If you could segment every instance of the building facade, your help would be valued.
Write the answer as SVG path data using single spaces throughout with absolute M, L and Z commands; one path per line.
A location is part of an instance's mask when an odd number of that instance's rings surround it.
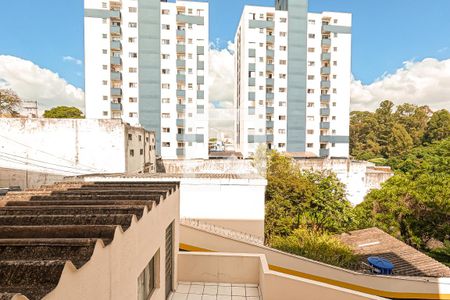
M 86 117 L 96 119 L 120 119 L 134 126 L 138 125 L 156 132 L 157 140 L 157 153 L 166 159 L 189 158 L 208 158 L 208 92 L 207 88 L 208 58 L 208 3 L 184 1 L 170 2 L 155 0 L 123 0 L 119 1 L 85 0 L 85 87 Z
M 322 157 L 349 157 L 349 122 L 351 67 L 351 14 L 327 12 L 319 13 L 307 13 L 307 2 L 297 2 L 288 7 L 287 1 L 278 1 L 275 8 L 267 7 L 245 6 L 235 38 L 236 49 L 235 56 L 235 71 L 236 143 L 238 150 L 246 157 L 252 156 L 261 144 L 281 152 L 303 152 Z

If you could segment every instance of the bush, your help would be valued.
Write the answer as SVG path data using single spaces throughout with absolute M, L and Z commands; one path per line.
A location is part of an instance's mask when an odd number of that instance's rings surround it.
M 328 264 L 344 268 L 353 268 L 358 262 L 358 256 L 354 254 L 352 249 L 333 236 L 315 231 L 303 229 L 296 229 L 291 236 L 285 237 L 276 236 L 269 242 L 270 246 L 281 251 L 301 256 Z

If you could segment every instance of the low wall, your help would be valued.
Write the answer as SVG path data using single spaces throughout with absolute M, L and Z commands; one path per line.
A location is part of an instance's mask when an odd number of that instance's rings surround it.
M 264 254 L 267 258 L 271 270 L 294 276 L 321 282 L 327 284 L 373 295 L 395 299 L 446 299 L 450 300 L 450 278 L 431 278 L 411 277 L 377 276 L 354 272 L 276 250 L 263 245 L 249 242 L 242 239 L 239 240 L 223 236 L 216 233 L 211 233 L 194 227 L 180 224 L 180 248 L 189 251 L 201 251 L 247 253 L 253 253 Z
M 13 169 L 5 168 L 0 168 L 0 187 L 20 186 L 22 190 L 34 188 L 37 188 L 43 185 L 50 184 L 63 179 L 64 177 L 60 175 L 38 172 L 29 171 Z
M 157 164 L 157 173 L 170 173 L 174 174 L 193 173 L 212 173 L 247 174 L 256 174 L 257 170 L 252 166 L 252 160 L 225 159 L 220 159 L 216 160 L 159 160 Z
M 240 283 L 258 284 L 264 300 L 295 300 L 299 299 L 299 294 L 303 299 L 318 300 L 326 299 L 347 300 L 378 299 L 384 299 L 381 298 L 317 282 L 310 280 L 298 278 L 270 270 L 264 255 L 252 254 L 212 253 L 179 253 L 178 258 L 178 280 L 188 282 L 209 282 Z

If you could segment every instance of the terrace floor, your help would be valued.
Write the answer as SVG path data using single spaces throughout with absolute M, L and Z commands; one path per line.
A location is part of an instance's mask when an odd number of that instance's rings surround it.
M 242 284 L 220 283 L 187 282 L 180 282 L 177 289 L 170 299 L 173 300 L 261 300 L 259 289 L 257 284 Z

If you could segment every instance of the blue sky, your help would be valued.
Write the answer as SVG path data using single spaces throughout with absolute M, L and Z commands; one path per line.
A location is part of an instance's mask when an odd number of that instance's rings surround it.
M 444 0 L 310 0 L 310 12 L 327 10 L 353 13 L 353 75 L 367 84 L 386 73 L 391 73 L 402 66 L 403 62 L 409 60 L 419 61 L 426 57 L 432 57 L 440 60 L 450 58 L 450 19 L 447 15 L 450 11 L 450 0 Z M 74 85 L 83 88 L 83 65 L 72 61 L 64 61 L 62 57 L 69 56 L 83 60 L 83 0 L 14 0 L 2 5 L 0 12 L 0 27 L 2 31 L 0 43 L 0 54 L 12 55 L 29 60 L 42 67 L 52 70 Z M 210 40 L 220 39 L 222 47 L 226 45 L 226 41 L 233 39 L 235 31 L 244 4 L 261 5 L 272 5 L 274 0 L 210 0 Z

